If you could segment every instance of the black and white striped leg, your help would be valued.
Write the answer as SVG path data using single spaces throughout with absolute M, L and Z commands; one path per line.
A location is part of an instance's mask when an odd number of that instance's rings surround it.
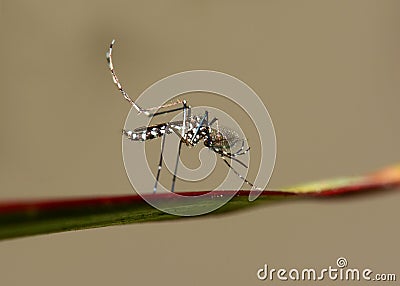
M 158 184 L 161 171 L 163 162 L 163 155 L 165 143 L 166 137 L 166 131 L 162 136 L 162 143 L 159 162 L 157 172 L 156 179 L 153 191 L 153 193 L 156 193 Z M 167 130 L 169 127 L 169 125 L 167 125 Z
M 175 167 L 173 175 L 172 183 L 171 188 L 171 192 L 174 192 L 176 180 L 178 168 L 180 156 L 182 144 L 184 142 L 181 140 L 180 139 L 179 143 L 177 155 Z
M 183 121 L 181 133 L 181 137 L 183 137 L 186 132 L 186 130 L 189 126 L 188 125 L 188 121 L 190 117 L 188 117 L 189 114 L 187 113 L 191 113 L 190 111 L 190 107 L 187 106 L 186 100 L 184 100 L 183 103 Z
M 180 157 L 181 149 L 183 141 L 182 140 L 186 132 L 186 129 L 189 128 L 188 123 L 191 117 L 191 107 L 187 105 L 186 101 L 184 99 L 183 104 L 183 125 L 182 129 L 181 134 L 180 134 L 176 132 L 179 138 L 180 138 L 179 143 L 177 155 L 174 172 L 173 175 L 171 187 L 171 192 L 174 192 L 178 168 Z
M 219 120 L 215 117 L 209 122 L 209 126 L 211 126 L 216 122 Z
M 161 150 L 156 179 L 155 185 L 153 190 L 154 194 L 156 192 L 160 174 L 161 172 L 163 160 L 163 154 L 164 150 L 166 133 L 164 133 L 162 137 L 162 145 Z M 177 156 L 175 167 L 175 168 L 172 181 L 171 192 L 174 192 L 177 173 L 179 162 L 182 144 L 182 137 L 183 135 L 179 134 L 178 135 L 180 138 Z M 190 105 L 189 107 L 184 99 L 183 103 L 183 107 L 179 109 L 182 110 L 183 108 L 183 134 L 186 132 L 187 123 L 186 123 L 189 119 L 191 115 L 191 110 Z M 166 111 L 168 112 L 172 112 L 177 110 L 169 110 L 171 111 Z M 166 130 L 168 130 L 169 129 L 169 125 L 167 125 Z
M 254 184 L 250 182 L 238 172 L 231 166 L 225 158 L 221 157 L 228 167 L 240 178 L 246 183 L 252 187 L 258 189 Z
M 144 109 L 137 105 L 130 97 L 123 87 L 119 80 L 119 79 L 116 74 L 113 63 L 112 56 L 113 46 L 115 42 L 113 39 L 109 47 L 109 51 L 106 53 L 106 57 L 107 61 L 113 80 L 114 83 L 123 96 L 125 100 L 126 100 L 140 113 L 142 113 L 149 117 L 158 115 L 175 111 L 181 110 L 184 108 L 176 108 L 172 110 L 166 112 L 162 112 L 154 113 L 153 110 L 157 111 L 158 110 L 162 108 L 165 108 L 174 106 L 183 102 L 185 106 L 186 105 L 185 101 L 178 100 L 178 101 L 172 103 L 168 103 L 160 106 Z

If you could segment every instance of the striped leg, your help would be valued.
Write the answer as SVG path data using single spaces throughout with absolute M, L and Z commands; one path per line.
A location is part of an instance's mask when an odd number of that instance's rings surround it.
M 186 105 L 186 101 L 184 101 L 183 120 L 181 135 L 177 132 L 178 137 L 180 137 L 180 139 L 178 149 L 173 177 L 171 187 L 171 192 L 174 192 L 179 162 L 182 144 L 184 140 L 184 136 L 186 132 L 186 129 L 189 128 L 188 123 L 191 117 L 191 107 Z
M 252 187 L 253 188 L 260 190 L 260 188 L 256 187 L 254 184 L 249 181 L 238 172 L 229 164 L 225 158 L 221 157 L 228 167 L 241 179 L 246 183 Z
M 163 160 L 163 156 L 164 148 L 165 144 L 166 132 L 162 134 L 162 144 L 161 149 L 159 162 L 157 172 L 156 179 L 153 191 L 153 193 L 156 193 L 159 180 L 159 177 L 161 172 Z M 167 126 L 167 130 L 169 127 L 170 126 Z
M 112 54 L 113 46 L 115 42 L 113 39 L 110 45 L 109 50 L 106 54 L 106 57 L 108 64 L 113 80 L 114 83 L 125 99 L 126 100 L 140 113 L 142 113 L 150 117 L 156 115 L 162 114 L 166 112 L 155 113 L 152 111 L 156 111 L 162 108 L 165 108 L 174 106 L 178 104 L 182 104 L 186 105 L 186 102 L 181 100 L 172 103 L 168 103 L 160 106 L 154 107 L 148 109 L 144 109 L 137 105 L 130 97 L 126 91 L 125 91 L 116 74 L 115 71 L 112 59 Z M 168 111 L 167 112 L 173 112 L 174 111 L 181 110 L 185 107 L 180 108 Z
M 181 139 L 179 142 L 178 151 L 176 159 L 176 162 L 173 176 L 171 188 L 171 192 L 174 192 L 176 179 L 177 175 L 178 168 L 180 156 L 182 144 L 183 142 Z

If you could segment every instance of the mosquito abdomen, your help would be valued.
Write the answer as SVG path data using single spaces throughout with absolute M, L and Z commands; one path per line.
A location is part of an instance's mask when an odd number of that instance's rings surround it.
M 163 123 L 164 124 L 160 124 L 146 127 L 141 127 L 134 130 L 124 130 L 122 131 L 125 136 L 129 139 L 135 141 L 144 141 L 153 139 L 161 137 L 166 131 L 168 135 L 172 131 L 168 129 L 167 128 L 168 125 Z

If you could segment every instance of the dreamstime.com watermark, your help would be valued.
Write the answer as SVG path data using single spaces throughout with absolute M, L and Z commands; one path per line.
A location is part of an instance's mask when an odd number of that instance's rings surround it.
M 306 268 L 300 269 L 294 268 L 290 269 L 282 268 L 270 268 L 267 263 L 257 271 L 257 278 L 263 281 L 267 280 L 271 281 L 275 280 L 282 281 L 319 281 L 323 280 L 340 281 L 396 281 L 396 274 L 392 273 L 374 273 L 372 269 L 366 268 L 361 269 L 348 267 L 348 262 L 346 258 L 341 257 L 336 260 L 336 266 L 330 266 L 321 269 L 311 268 Z

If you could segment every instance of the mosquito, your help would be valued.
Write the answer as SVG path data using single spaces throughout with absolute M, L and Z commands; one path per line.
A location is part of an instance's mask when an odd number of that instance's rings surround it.
M 228 129 L 223 131 L 218 125 L 218 119 L 215 117 L 209 120 L 209 115 L 207 110 L 201 115 L 191 115 L 191 107 L 186 100 L 178 100 L 174 102 L 155 107 L 144 109 L 136 104 L 131 98 L 122 86 L 116 74 L 112 59 L 112 53 L 115 40 L 112 40 L 106 55 L 108 65 L 114 83 L 125 99 L 141 114 L 151 118 L 163 114 L 181 111 L 183 116 L 182 120 L 159 123 L 153 125 L 140 127 L 133 130 L 122 130 L 123 135 L 129 140 L 141 142 L 154 139 L 162 138 L 160 155 L 153 193 L 156 193 L 163 164 L 163 156 L 166 136 L 170 134 L 175 134 L 180 138 L 171 187 L 171 192 L 174 192 L 178 169 L 180 155 L 182 146 L 193 147 L 201 142 L 212 151 L 216 153 L 233 172 L 248 185 L 256 189 L 256 185 L 249 181 L 236 170 L 227 159 L 234 161 L 247 168 L 249 167 L 236 157 L 246 154 L 251 148 L 245 148 L 244 140 L 238 138 L 236 133 Z M 242 142 L 240 148 L 235 152 L 231 153 L 230 151 L 233 146 L 238 144 L 238 142 Z M 171 108 L 167 110 L 159 111 L 165 108 Z

